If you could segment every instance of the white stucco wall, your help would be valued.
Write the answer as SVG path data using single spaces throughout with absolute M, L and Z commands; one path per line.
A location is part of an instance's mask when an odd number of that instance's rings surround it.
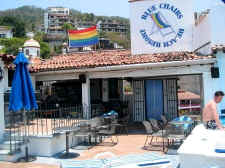
M 225 18 L 224 13 L 225 9 L 225 5 L 221 2 L 221 6 L 220 4 L 213 6 L 209 14 L 211 30 L 211 38 L 212 44 L 225 44 Z
M 49 157 L 62 152 L 65 151 L 66 147 L 66 137 L 65 133 L 63 134 L 59 134 L 58 136 L 40 137 L 30 137 L 29 140 L 30 141 L 28 149 L 29 149 L 29 154 L 34 156 L 38 156 Z M 69 145 L 70 147 L 75 146 L 82 140 L 78 137 L 75 137 L 73 133 L 70 133 L 69 138 Z
M 217 59 L 217 63 L 214 65 L 219 67 L 220 74 L 220 78 L 212 78 L 211 75 L 210 68 L 208 72 L 204 72 L 203 75 L 203 82 L 204 98 L 204 102 L 205 104 L 210 101 L 214 97 L 214 93 L 217 91 L 221 91 L 225 92 L 225 53 L 221 52 L 218 52 L 216 55 Z M 218 106 L 218 112 L 220 113 L 222 109 L 225 109 L 225 100 L 223 100 Z
M 201 48 L 201 47 L 210 42 L 211 42 L 211 35 L 210 24 L 210 20 L 208 16 L 205 16 L 205 17 L 198 25 L 194 26 L 194 34 L 193 38 L 194 38 L 193 42 L 194 50 L 198 49 L 200 50 L 197 51 L 203 54 L 207 55 L 211 53 L 211 45 L 208 45 L 202 48 Z M 200 48 L 202 49 L 199 49 L 199 48 Z
M 40 48 L 32 47 L 24 47 L 24 53 L 28 58 L 28 56 L 32 56 L 33 58 L 41 56 L 40 55 Z M 26 50 L 29 50 L 29 55 L 27 55 Z
M 0 30 L 0 34 L 5 34 L 6 38 L 12 38 L 13 36 L 13 34 L 11 30 Z
M 220 77 L 217 82 L 217 89 L 223 91 L 225 94 L 225 52 L 224 54 L 221 50 L 220 52 L 218 52 L 216 56 L 217 56 L 217 60 L 218 60 L 217 66 L 219 67 L 220 73 Z M 225 109 L 225 100 L 223 100 L 220 104 L 219 106 L 220 110 Z

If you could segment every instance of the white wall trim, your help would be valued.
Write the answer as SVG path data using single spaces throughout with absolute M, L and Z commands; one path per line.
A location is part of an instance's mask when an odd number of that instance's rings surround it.
M 207 60 L 198 60 L 198 62 L 194 61 L 188 61 L 164 63 L 147 64 L 127 65 L 117 66 L 103 67 L 88 69 L 79 70 L 73 69 L 75 70 L 67 70 L 57 71 L 47 72 L 33 73 L 32 76 L 36 76 L 36 81 L 41 81 L 62 80 L 79 79 L 79 73 L 88 72 L 89 72 L 89 77 L 90 79 L 99 78 L 109 78 L 116 77 L 114 78 L 129 77 L 135 77 L 166 76 L 170 75 L 197 74 L 202 74 L 203 70 L 206 71 L 209 65 L 216 63 L 216 59 L 211 59 Z M 207 67 L 207 68 L 203 68 L 203 67 Z

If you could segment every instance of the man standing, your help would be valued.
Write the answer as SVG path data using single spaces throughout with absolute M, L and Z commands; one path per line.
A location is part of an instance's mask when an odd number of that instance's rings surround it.
M 221 91 L 217 91 L 214 96 L 214 99 L 212 100 L 207 104 L 206 105 L 203 110 L 203 121 L 207 129 L 215 129 L 217 128 L 225 130 L 225 129 L 221 123 L 219 119 L 219 115 L 217 111 L 217 104 L 221 102 L 224 96 L 224 93 Z

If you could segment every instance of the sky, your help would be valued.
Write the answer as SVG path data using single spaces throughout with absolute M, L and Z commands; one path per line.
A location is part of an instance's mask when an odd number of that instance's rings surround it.
M 39 7 L 46 8 L 50 6 L 60 6 L 72 8 L 78 10 L 82 12 L 94 13 L 95 15 L 116 16 L 120 16 L 124 17 L 129 18 L 129 5 L 128 0 L 0 0 L 0 10 L 15 8 L 26 5 L 33 5 Z M 212 2 L 219 1 L 221 0 L 192 0 L 194 1 L 194 5 L 195 11 L 201 11 L 209 8 L 212 3 Z M 183 0 L 185 5 L 185 1 L 187 1 L 188 0 Z

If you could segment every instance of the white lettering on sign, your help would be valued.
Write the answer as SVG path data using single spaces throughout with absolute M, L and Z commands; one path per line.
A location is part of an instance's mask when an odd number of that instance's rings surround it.
M 149 0 L 147 1 L 143 1 L 135 2 L 131 3 L 131 36 L 132 50 L 132 54 L 155 53 L 159 53 L 175 51 L 192 51 L 192 32 L 194 21 L 194 14 L 192 11 L 192 0 L 190 0 L 190 3 L 183 0 Z

